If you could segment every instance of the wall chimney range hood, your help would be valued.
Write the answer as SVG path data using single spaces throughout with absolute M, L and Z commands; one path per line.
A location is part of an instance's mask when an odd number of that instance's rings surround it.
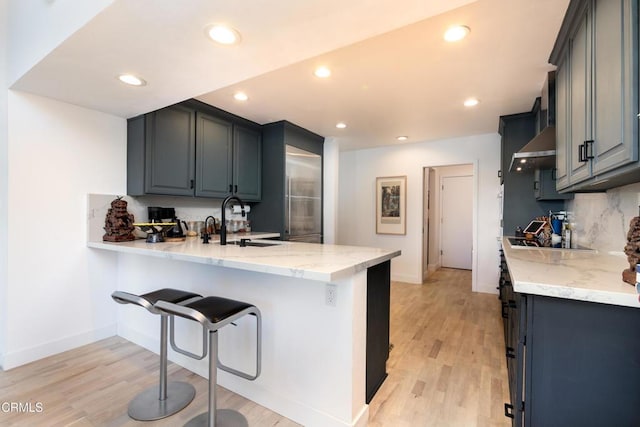
M 510 166 L 510 172 L 517 172 L 534 168 L 545 169 L 555 167 L 556 153 L 556 149 L 555 126 L 547 126 L 536 136 L 521 149 L 517 152 L 513 154 Z
M 549 72 L 543 87 L 540 104 L 539 119 L 539 124 L 538 129 L 545 126 L 539 133 L 517 152 L 513 154 L 509 170 L 511 172 L 519 172 L 534 169 L 551 169 L 555 167 L 556 159 L 555 107 L 555 71 Z

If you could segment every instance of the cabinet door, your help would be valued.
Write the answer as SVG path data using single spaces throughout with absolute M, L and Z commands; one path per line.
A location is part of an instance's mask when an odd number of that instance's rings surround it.
M 537 200 L 541 201 L 550 200 L 562 200 L 571 199 L 574 197 L 572 193 L 559 194 L 556 190 L 555 169 L 536 169 L 534 175 L 534 194 Z
M 248 201 L 259 201 L 261 198 L 261 173 L 262 160 L 261 156 L 262 140 L 260 132 L 243 126 L 235 125 L 233 135 L 233 191 L 240 199 Z
M 204 114 L 199 113 L 197 117 L 196 142 L 197 149 L 196 164 L 196 196 L 219 198 L 223 198 L 231 193 L 232 171 L 232 124 L 224 120 Z
M 556 74 L 556 188 L 560 190 L 569 186 L 568 168 L 569 140 L 568 103 L 568 96 L 569 82 L 568 80 L 569 66 L 568 60 L 565 56 L 565 61 L 559 65 Z
M 640 324 L 640 313 L 636 308 L 550 297 L 536 296 L 527 296 L 528 306 L 526 345 L 526 376 L 525 417 L 527 426 L 561 427 L 640 426 L 640 388 L 640 333 L 635 325 Z
M 146 141 L 145 156 L 146 160 L 145 173 L 145 192 L 149 194 L 174 195 L 193 195 L 195 141 L 194 132 L 194 125 L 195 111 L 179 106 L 171 106 L 146 115 Z
M 627 89 L 635 86 L 632 79 L 633 73 L 632 55 L 630 51 L 632 47 L 632 26 L 634 18 L 630 12 L 630 0 L 611 0 L 594 2 L 593 23 L 594 41 L 593 54 L 593 108 L 592 112 L 593 132 L 593 169 L 594 175 L 638 160 L 637 143 L 634 139 L 632 123 L 638 118 L 633 117 L 632 91 Z
M 569 112 L 570 133 L 569 170 L 569 183 L 574 184 L 588 178 L 591 173 L 590 169 L 591 165 L 586 159 L 585 152 L 586 141 L 590 139 L 590 125 L 587 114 L 590 110 L 590 84 L 590 56 L 589 17 L 590 11 L 588 10 L 582 17 L 576 33 L 570 42 L 569 79 L 570 83 L 569 90 Z

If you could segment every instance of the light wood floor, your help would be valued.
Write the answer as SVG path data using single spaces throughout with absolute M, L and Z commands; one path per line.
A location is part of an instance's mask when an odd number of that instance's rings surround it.
M 391 342 L 393 346 L 388 363 L 388 377 L 370 404 L 369 427 L 391 426 L 396 427 L 464 427 L 511 426 L 510 422 L 504 415 L 504 403 L 509 400 L 503 329 L 499 301 L 496 295 L 471 293 L 471 270 L 440 269 L 422 285 L 393 283 L 391 295 Z
M 509 426 L 503 414 L 503 404 L 508 398 L 503 336 L 498 298 L 492 295 L 470 293 L 471 276 L 469 271 L 442 269 L 435 274 L 423 285 L 392 283 L 391 341 L 393 346 L 388 365 L 389 376 L 370 405 L 369 427 L 458 426 L 462 427 Z M 126 416 L 127 404 L 138 392 L 157 382 L 157 355 L 119 337 L 108 339 L 4 372 L 0 370 L 0 404 L 7 402 L 32 402 L 34 412 L 38 402 L 42 404 L 42 412 L 10 413 L 0 410 L 0 426 L 63 426 L 82 427 L 105 426 L 179 426 L 207 408 L 206 380 L 174 364 L 169 365 L 169 379 L 189 382 L 196 387 L 196 399 L 186 409 L 167 419 L 155 422 L 135 422 Z M 247 417 L 250 426 L 261 427 L 275 426 L 289 427 L 297 424 L 220 387 L 218 407 L 237 409 Z

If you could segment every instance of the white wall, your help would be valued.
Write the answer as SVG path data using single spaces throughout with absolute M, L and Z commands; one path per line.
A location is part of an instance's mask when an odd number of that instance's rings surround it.
M 112 0 L 6 0 L 9 6 L 9 14 L 11 18 L 8 22 L 8 26 L 3 25 L 2 28 L 8 28 L 9 40 L 8 46 L 10 58 L 8 74 L 8 81 L 10 86 L 44 57 L 106 7 L 114 1 Z
M 469 163 L 474 164 L 477 220 L 476 237 L 477 247 L 474 256 L 474 268 L 477 278 L 474 291 L 494 293 L 498 277 L 498 267 L 499 259 L 497 238 L 499 234 L 499 214 L 496 196 L 499 190 L 498 174 L 500 157 L 500 139 L 498 133 L 475 136 L 346 152 L 340 154 L 340 169 L 338 243 L 378 247 L 402 250 L 402 255 L 392 261 L 392 280 L 420 283 L 422 276 L 422 237 L 421 230 L 423 198 L 422 185 L 423 167 L 464 164 Z M 375 177 L 407 175 L 407 232 L 405 236 L 375 234 Z
M 0 0 L 0 369 L 2 369 L 5 350 L 7 299 L 6 293 L 7 279 L 7 164 L 7 147 L 8 143 L 7 124 L 7 54 L 6 32 L 7 24 L 7 0 Z
M 115 334 L 115 313 L 110 296 L 115 286 L 117 260 L 114 254 L 97 254 L 86 247 L 87 193 L 97 192 L 123 195 L 126 191 L 126 120 L 113 116 L 25 93 L 9 91 L 8 98 L 8 165 L 8 283 L 6 295 L 6 328 L 4 368 L 9 368 Z

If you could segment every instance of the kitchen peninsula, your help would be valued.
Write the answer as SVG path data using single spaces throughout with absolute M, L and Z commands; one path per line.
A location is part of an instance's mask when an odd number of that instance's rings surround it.
M 89 231 L 88 247 L 100 249 L 98 256 L 117 256 L 117 290 L 139 293 L 164 287 L 173 287 L 208 295 L 216 295 L 245 301 L 255 305 L 261 310 L 263 318 L 262 374 L 255 382 L 250 382 L 224 372 L 219 373 L 218 381 L 220 385 L 306 426 L 365 426 L 368 418 L 368 402 L 386 376 L 385 364 L 388 353 L 388 290 L 391 259 L 400 255 L 400 251 L 348 246 L 272 241 L 273 245 L 264 247 L 234 245 L 204 244 L 197 238 L 188 238 L 183 242 L 147 243 L 143 240 L 119 243 L 103 242 Z M 253 363 L 252 339 L 255 326 L 251 319 L 241 320 L 234 329 L 220 331 L 220 360 L 237 368 L 250 370 Z M 118 305 L 117 334 L 157 353 L 157 320 L 140 310 L 132 310 Z M 178 344 L 187 346 L 197 353 L 202 340 L 200 328 L 177 319 L 176 326 Z M 170 351 L 169 360 L 207 377 L 207 361 L 195 361 Z
M 511 402 L 505 403 L 505 415 L 512 417 L 514 426 L 563 426 L 640 425 L 640 392 L 638 386 L 640 382 L 640 304 L 634 287 L 622 281 L 621 271 L 629 266 L 623 253 L 604 253 L 593 250 L 542 248 L 511 246 L 506 236 L 502 241 L 503 261 L 501 266 L 500 293 L 505 335 L 505 346 L 511 396 Z

